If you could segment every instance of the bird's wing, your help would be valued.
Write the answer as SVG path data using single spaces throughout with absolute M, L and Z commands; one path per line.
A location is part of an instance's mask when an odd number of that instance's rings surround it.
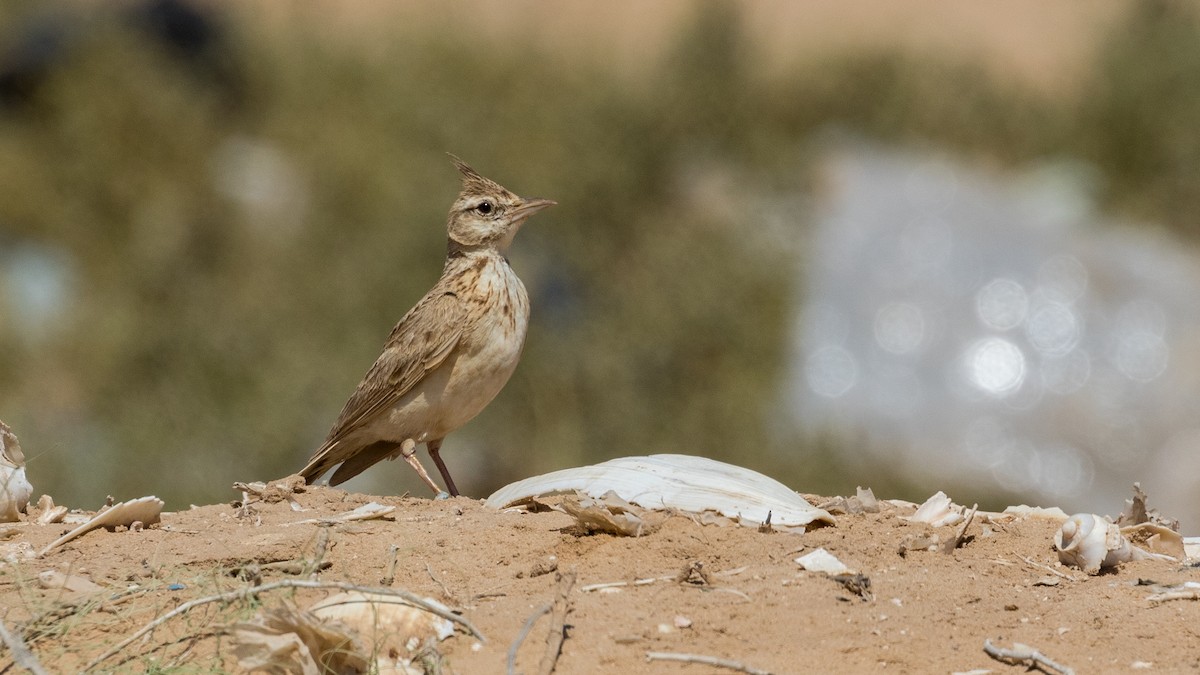
M 405 315 L 392 331 L 384 350 L 345 405 L 324 446 L 332 446 L 361 425 L 383 411 L 387 410 L 424 378 L 426 374 L 440 366 L 456 347 L 463 332 L 466 314 L 462 303 L 455 293 L 439 289 L 424 298 Z

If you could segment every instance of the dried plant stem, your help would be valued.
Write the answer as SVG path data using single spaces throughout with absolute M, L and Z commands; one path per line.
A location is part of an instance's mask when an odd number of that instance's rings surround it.
M 27 670 L 34 675 L 49 675 L 18 633 L 10 633 L 2 620 L 0 622 L 0 639 L 12 655 L 15 664 Z
M 1183 590 L 1179 591 L 1168 591 L 1153 594 L 1147 597 L 1147 600 L 1153 603 L 1159 603 L 1174 600 L 1200 600 L 1200 590 Z
M 552 608 L 552 604 L 547 604 L 540 607 L 527 619 L 522 628 L 508 650 L 506 664 L 506 671 L 508 675 L 515 675 L 515 661 L 518 650 L 531 631 L 533 627 L 542 616 L 550 612 Z
M 946 553 L 951 553 L 955 550 L 963 545 L 968 527 L 969 527 L 978 511 L 978 504 L 976 503 L 968 513 L 965 518 L 960 528 L 952 539 L 947 542 L 943 551 Z
M 703 664 L 737 671 L 751 675 L 771 675 L 768 671 L 757 669 L 736 661 L 704 655 L 685 653 L 663 652 L 647 652 L 646 657 L 648 661 L 660 660 Z
M 1029 557 L 1018 555 L 1016 556 L 1031 566 L 1045 571 L 1062 578 L 1073 581 L 1078 581 L 1079 579 L 1055 569 L 1047 565 L 1038 562 Z
M 456 596 L 452 593 L 445 583 L 440 580 L 434 572 L 429 564 L 426 563 L 427 572 L 429 576 L 440 588 L 445 599 L 451 602 L 457 602 Z
M 557 578 L 558 583 L 556 596 L 551 614 L 551 627 L 547 639 L 546 649 L 538 669 L 539 675 L 551 675 L 555 668 L 566 634 L 566 617 L 570 607 L 570 593 L 575 583 L 577 574 L 572 570 L 564 574 L 559 572 Z
M 632 581 L 625 581 L 598 583 L 584 586 L 580 588 L 580 592 L 588 592 L 605 589 L 632 586 L 638 586 L 652 584 L 661 581 L 674 581 L 675 575 L 641 579 L 636 579 Z
M 317 573 L 321 570 L 325 555 L 327 551 L 330 534 L 330 528 L 327 524 L 318 528 L 318 536 L 312 558 L 305 561 L 304 568 L 300 575 L 312 579 L 316 579 Z
M 341 582 L 328 582 L 292 579 L 239 589 L 216 595 L 200 598 L 184 603 L 173 610 L 158 617 L 115 646 L 86 665 L 82 670 L 86 672 L 120 652 L 126 647 L 164 623 L 193 609 L 204 604 L 229 602 L 246 599 L 270 591 L 286 588 L 334 589 L 349 592 L 372 593 L 399 597 L 414 605 L 459 625 L 482 642 L 486 642 L 486 638 L 467 620 L 451 612 L 430 603 L 410 592 L 396 589 L 365 586 Z
M 388 573 L 380 582 L 382 586 L 391 586 L 394 582 L 396 569 L 398 562 L 398 554 L 400 547 L 393 544 L 389 550 L 389 556 Z
M 1014 647 L 1010 649 L 994 646 L 988 638 L 984 645 L 984 651 L 994 659 L 1007 663 L 1013 663 L 1023 665 L 1028 664 L 1030 668 L 1036 667 L 1044 670 L 1048 669 L 1062 675 L 1074 675 L 1074 670 L 1055 662 L 1034 648 L 1020 643 L 1014 643 Z

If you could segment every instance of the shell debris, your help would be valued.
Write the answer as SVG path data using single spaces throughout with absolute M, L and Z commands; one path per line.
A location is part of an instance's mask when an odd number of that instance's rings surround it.
M 19 520 L 21 513 L 25 512 L 32 494 L 32 486 L 26 478 L 24 456 L 17 438 L 8 425 L 0 420 L 0 522 L 14 522 Z
M 802 531 L 814 523 L 835 524 L 835 519 L 826 511 L 813 506 L 797 493 L 775 479 L 746 468 L 698 456 L 666 454 L 613 459 L 599 464 L 567 469 L 524 479 L 508 485 L 493 493 L 485 502 L 488 507 L 501 509 L 522 501 L 554 494 L 578 491 L 598 500 L 611 491 L 628 502 L 646 509 L 679 511 L 692 514 L 717 513 L 746 526 L 759 527 L 767 523 L 775 529 Z

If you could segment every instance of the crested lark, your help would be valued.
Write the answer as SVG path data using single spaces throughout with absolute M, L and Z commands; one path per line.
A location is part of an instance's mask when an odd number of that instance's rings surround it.
M 326 440 L 299 473 L 310 483 L 339 463 L 329 483 L 339 484 L 386 458 L 402 456 L 437 495 L 443 494 L 415 456 L 416 445 L 425 443 L 451 495 L 459 493 L 439 453 L 443 439 L 482 411 L 504 386 L 517 365 L 526 336 L 530 310 L 527 292 L 503 255 L 526 218 L 557 202 L 543 199 L 519 197 L 451 155 L 463 179 L 462 191 L 450 209 L 448 220 L 448 253 L 440 280 L 392 329 L 383 351 L 345 405 Z

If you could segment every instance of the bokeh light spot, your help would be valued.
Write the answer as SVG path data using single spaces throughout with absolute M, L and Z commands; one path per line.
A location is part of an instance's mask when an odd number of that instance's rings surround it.
M 1026 361 L 1022 350 L 1010 341 L 999 337 L 988 337 L 973 343 L 966 351 L 964 359 L 968 381 L 983 392 L 996 397 L 1005 397 L 1016 391 L 1025 379 L 1026 371 Z
M 1070 306 L 1052 301 L 1043 301 L 1035 304 L 1026 322 L 1025 333 L 1031 345 L 1040 353 L 1049 356 L 1059 356 L 1070 352 L 1078 343 L 1081 333 L 1081 321 Z
M 816 394 L 829 398 L 838 398 L 847 393 L 857 382 L 859 374 L 858 364 L 853 355 L 843 347 L 836 345 L 827 345 L 816 350 L 810 354 L 805 363 L 805 375 L 809 386 Z
M 978 291 L 975 300 L 977 315 L 983 324 L 995 330 L 1004 331 L 1016 327 L 1024 320 L 1028 310 L 1029 302 L 1028 295 L 1020 283 L 1008 278 L 998 278 L 991 281 Z
M 898 302 L 886 305 L 877 311 L 874 326 L 874 333 L 877 344 L 886 351 L 895 354 L 905 354 L 916 351 L 921 345 L 924 339 L 926 330 L 924 315 L 918 307 L 910 303 Z

